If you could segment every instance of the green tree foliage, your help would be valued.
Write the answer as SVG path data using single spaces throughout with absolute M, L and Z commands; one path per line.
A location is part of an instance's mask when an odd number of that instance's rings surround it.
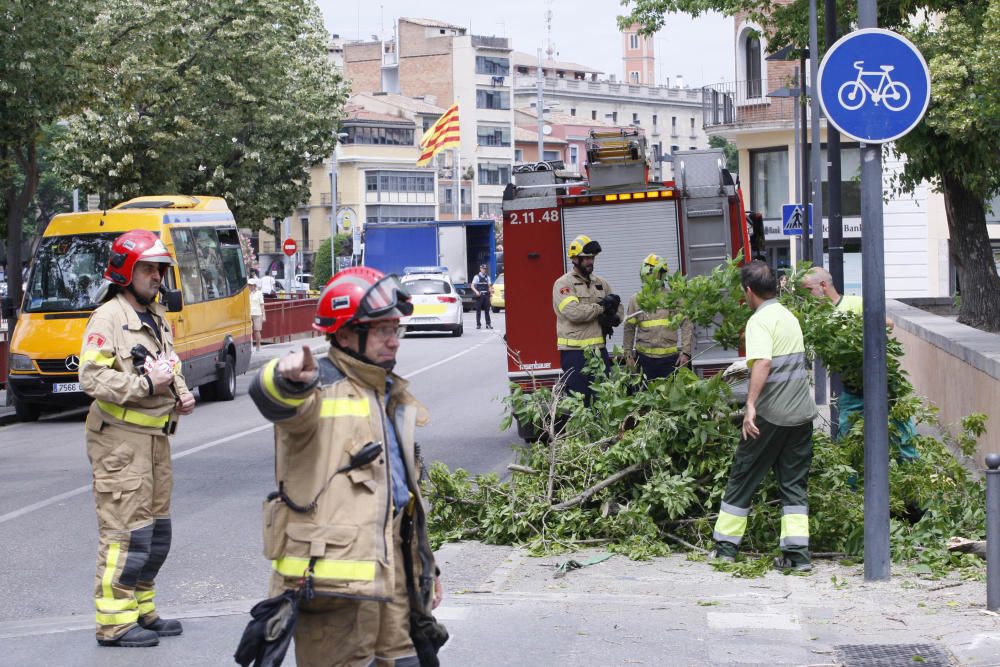
M 7 241 L 8 266 L 19 267 L 21 262 L 22 227 L 39 187 L 43 172 L 40 147 L 50 127 L 59 119 L 82 108 L 91 98 L 94 70 L 82 56 L 97 4 L 91 0 L 4 0 L 0 5 L 0 193 L 3 199 L 3 234 Z M 19 270 L 10 271 L 9 294 L 17 300 L 21 294 Z
M 310 168 L 330 154 L 335 142 L 335 131 L 345 98 L 345 87 L 328 60 L 326 33 L 315 0 L 112 0 L 102 2 L 84 58 L 101 66 L 100 92 L 85 110 L 69 118 L 69 132 L 60 145 L 59 169 L 84 191 L 100 193 L 106 205 L 141 194 L 176 192 L 224 196 L 241 226 L 259 228 L 267 217 L 283 217 L 309 196 Z
M 739 172 L 739 161 L 738 148 L 732 143 L 719 135 L 709 136 L 709 146 L 713 148 L 722 148 L 726 159 L 726 168 L 736 177 Z
M 995 0 L 894 0 L 877 2 L 879 26 L 901 32 L 918 46 L 930 66 L 932 83 L 931 100 L 925 119 L 909 134 L 889 148 L 906 157 L 903 171 L 894 180 L 896 192 L 909 192 L 925 180 L 944 194 L 951 244 L 951 260 L 958 270 L 961 294 L 959 321 L 982 329 L 1000 331 L 1000 285 L 986 227 L 984 203 L 1000 190 L 1000 162 L 997 158 L 1000 139 L 1000 69 L 996 65 L 996 44 L 1000 42 L 1000 4 Z M 679 12 L 697 16 L 711 10 L 731 15 L 742 12 L 765 29 L 772 52 L 788 45 L 803 47 L 808 45 L 808 0 L 794 0 L 786 5 L 772 0 L 622 0 L 629 15 L 618 17 L 621 26 L 639 23 L 648 35 L 663 27 L 666 13 Z M 837 5 L 840 33 L 857 25 L 857 0 L 841 0 Z
M 321 289 L 330 279 L 333 275 L 329 239 L 321 244 L 316 253 L 313 264 L 313 278 L 312 289 Z M 350 256 L 352 249 L 352 238 L 351 234 L 337 233 L 335 243 L 337 257 L 343 257 Z
M 702 381 L 686 368 L 643 389 L 627 367 L 615 365 L 607 376 L 596 357 L 589 370 L 601 376 L 592 407 L 575 395 L 558 397 L 546 388 L 527 395 L 514 386 L 507 402 L 509 417 L 531 424 L 548 438 L 520 451 L 511 479 L 503 482 L 494 474 L 474 478 L 436 463 L 430 471 L 431 529 L 435 543 L 470 538 L 495 543 L 526 545 L 534 553 L 558 552 L 596 543 L 638 559 L 661 554 L 673 548 L 710 549 L 713 524 L 725 486 L 743 415 L 722 375 Z M 890 464 L 892 554 L 937 575 L 958 566 L 978 575 L 980 563 L 973 557 L 948 553 L 945 541 L 952 535 L 981 538 L 985 519 L 983 484 L 956 460 L 948 446 L 970 453 L 983 430 L 982 415 L 963 420 L 961 436 L 954 443 L 921 434 L 911 441 L 921 453 L 917 461 L 892 460 Z M 814 457 L 809 488 L 811 550 L 857 556 L 863 554 L 863 419 L 834 443 L 821 428 L 814 433 Z M 830 304 L 801 290 L 785 290 L 780 299 L 800 318 L 809 353 L 818 355 L 829 366 L 861 381 L 861 320 L 856 314 L 834 312 Z M 674 304 L 686 303 L 694 320 L 710 319 L 711 311 L 726 313 L 717 339 L 730 345 L 750 313 L 732 286 L 739 269 L 732 263 L 707 278 L 671 278 Z M 777 548 L 781 512 L 772 476 L 755 496 L 744 546 L 746 552 L 767 553 Z M 896 343 L 889 347 L 890 406 L 892 418 L 937 424 L 935 414 L 916 397 L 898 363 L 903 350 Z M 723 566 L 744 577 L 762 573 L 761 559 Z M 652 306 L 657 305 L 648 292 L 639 300 Z M 898 444 L 898 433 L 890 432 L 890 441 Z M 801 271 L 786 283 L 796 285 Z M 710 294 L 709 285 L 726 289 Z

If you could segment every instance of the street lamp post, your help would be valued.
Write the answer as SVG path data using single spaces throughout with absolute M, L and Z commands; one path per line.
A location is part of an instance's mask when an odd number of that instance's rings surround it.
M 337 148 L 342 140 L 346 139 L 348 135 L 344 132 L 338 132 L 336 135 L 336 143 L 331 154 L 330 180 L 331 192 L 330 235 L 330 250 L 331 276 L 336 273 L 335 241 L 337 233 L 337 197 L 338 163 Z

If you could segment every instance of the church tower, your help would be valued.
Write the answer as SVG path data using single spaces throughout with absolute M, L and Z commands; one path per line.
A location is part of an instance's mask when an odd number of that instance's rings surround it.
M 645 37 L 639 34 L 639 24 L 634 24 L 622 32 L 624 81 L 634 85 L 656 85 L 655 74 L 654 43 L 652 37 Z

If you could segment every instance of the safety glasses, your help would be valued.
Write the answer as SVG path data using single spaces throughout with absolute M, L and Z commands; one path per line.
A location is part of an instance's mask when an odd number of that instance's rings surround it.
M 410 316 L 413 311 L 413 306 L 410 302 L 411 297 L 395 274 L 391 274 L 382 278 L 368 289 L 361 301 L 355 319 L 364 321 L 378 319 L 391 314 L 396 310 L 400 316 Z

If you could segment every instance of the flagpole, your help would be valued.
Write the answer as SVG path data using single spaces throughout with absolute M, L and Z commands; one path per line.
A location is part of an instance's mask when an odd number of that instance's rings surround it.
M 454 150 L 455 178 L 455 220 L 461 220 L 461 169 L 460 148 L 457 146 Z

